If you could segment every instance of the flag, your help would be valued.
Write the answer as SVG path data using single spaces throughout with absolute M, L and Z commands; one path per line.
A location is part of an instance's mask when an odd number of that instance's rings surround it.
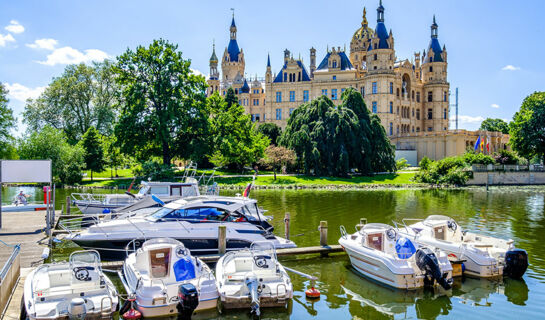
M 484 146 L 485 142 L 484 144 L 484 138 L 483 141 L 480 145 L 481 153 L 485 152 L 484 151 Z
M 477 152 L 481 143 L 481 137 L 479 136 L 475 143 L 474 150 L 476 152 Z
M 252 185 L 252 183 L 249 183 L 245 189 L 243 193 L 243 197 L 247 198 L 248 197 L 249 197 L 250 192 Z
M 490 139 L 491 138 L 487 137 L 486 145 L 487 153 L 490 153 Z

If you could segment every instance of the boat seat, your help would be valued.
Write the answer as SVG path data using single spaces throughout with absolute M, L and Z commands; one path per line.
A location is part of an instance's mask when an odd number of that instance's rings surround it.
M 240 272 L 249 272 L 253 270 L 253 268 L 254 262 L 249 259 L 239 259 L 235 260 L 235 272 L 239 273 Z
M 72 277 L 72 273 L 65 271 L 67 270 L 54 270 L 48 272 L 49 280 L 49 287 L 54 288 L 52 287 L 70 286 Z

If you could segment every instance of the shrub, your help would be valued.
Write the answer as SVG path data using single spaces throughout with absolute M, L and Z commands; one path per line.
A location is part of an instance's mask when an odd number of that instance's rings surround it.
M 401 170 L 409 167 L 409 164 L 408 164 L 406 159 L 404 158 L 402 158 L 396 161 L 396 168 L 397 170 Z
M 464 185 L 471 176 L 471 171 L 465 170 L 469 165 L 465 160 L 465 154 L 464 156 L 448 157 L 438 161 L 432 161 L 428 159 L 424 164 L 426 169 L 423 169 L 415 175 L 414 180 L 420 182 L 438 184 L 443 184 Z
M 502 165 L 513 165 L 519 163 L 520 160 L 516 153 L 508 150 L 503 149 L 494 155 L 495 162 Z
M 135 175 L 144 178 L 148 178 L 154 181 L 171 180 L 174 178 L 175 173 L 175 169 L 174 165 L 168 165 L 162 164 L 156 161 L 151 160 L 142 164 L 141 167 L 138 167 L 133 170 Z
M 430 165 L 433 161 L 429 158 L 426 156 L 424 156 L 419 163 L 419 166 L 421 170 L 428 170 L 428 169 Z
M 468 152 L 467 152 L 463 155 L 463 159 L 467 164 L 471 165 L 476 164 L 484 164 L 482 165 L 494 164 L 495 162 L 494 158 L 491 157 L 491 156 L 480 153 Z

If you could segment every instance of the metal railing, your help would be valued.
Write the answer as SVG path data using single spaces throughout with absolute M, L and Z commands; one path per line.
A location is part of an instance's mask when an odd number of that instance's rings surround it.
M 20 256 L 21 244 L 10 245 L 1 240 L 0 241 L 3 245 L 14 248 L 7 261 L 5 263 L 0 271 L 0 309 L 3 314 L 15 285 L 20 274 Z
M 521 171 L 540 172 L 544 172 L 545 170 L 544 165 L 496 165 L 488 164 L 490 165 L 478 164 L 472 164 L 472 172 L 490 172 L 494 171 L 503 172 L 517 172 Z

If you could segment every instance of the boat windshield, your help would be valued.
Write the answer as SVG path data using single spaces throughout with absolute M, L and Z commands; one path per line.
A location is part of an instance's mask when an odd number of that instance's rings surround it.
M 143 186 L 139 191 L 138 194 L 140 195 L 144 195 L 148 194 L 149 190 L 150 190 L 150 186 L 148 185 Z
M 183 209 L 162 208 L 147 217 L 153 221 L 162 220 L 184 220 L 207 221 L 225 221 L 229 222 L 234 221 L 236 222 L 247 221 L 246 217 L 238 212 L 229 212 L 225 209 L 207 206 L 199 207 Z

